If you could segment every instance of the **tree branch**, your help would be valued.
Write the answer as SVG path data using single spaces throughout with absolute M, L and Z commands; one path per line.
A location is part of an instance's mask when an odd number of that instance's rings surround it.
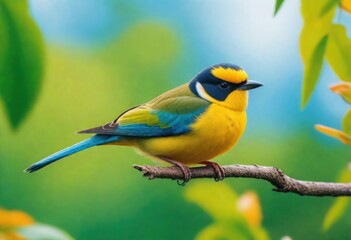
M 318 182 L 297 180 L 286 175 L 279 168 L 254 165 L 237 165 L 222 166 L 226 178 L 230 177 L 241 178 L 253 178 L 266 180 L 276 187 L 272 190 L 279 192 L 292 192 L 300 195 L 319 196 L 351 196 L 351 183 Z M 183 172 L 177 167 L 159 167 L 144 165 L 146 166 L 134 165 L 133 167 L 141 172 L 146 177 L 150 180 L 156 178 L 177 180 L 175 179 L 183 179 Z M 190 168 L 192 176 L 192 178 L 214 178 L 215 174 L 214 169 L 208 166 L 204 167 L 198 167 Z

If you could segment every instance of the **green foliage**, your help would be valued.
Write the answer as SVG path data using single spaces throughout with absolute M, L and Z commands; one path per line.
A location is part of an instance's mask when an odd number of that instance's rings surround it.
M 340 24 L 332 25 L 329 35 L 329 40 L 326 55 L 329 63 L 335 72 L 342 81 L 346 81 L 351 82 L 351 69 L 350 65 L 351 61 L 351 39 L 348 38 L 346 32 L 346 28 Z
M 326 47 L 328 41 L 328 37 L 326 34 L 320 41 L 312 53 L 311 58 L 307 61 L 305 63 L 305 67 L 303 84 L 302 93 L 302 107 L 304 107 L 308 101 L 311 96 L 314 89 L 319 78 L 320 74 L 323 64 L 324 55 Z
M 351 82 L 351 70 L 350 66 L 351 60 L 351 39 L 347 37 L 346 28 L 340 24 L 333 24 L 333 18 L 336 7 L 341 2 L 340 0 L 314 1 L 302 0 L 301 10 L 304 20 L 304 26 L 301 34 L 300 43 L 300 49 L 304 64 L 304 78 L 303 83 L 302 106 L 305 106 L 311 95 L 318 80 L 322 67 L 322 62 L 325 56 L 331 67 L 342 81 Z M 328 211 L 324 219 L 323 226 L 323 230 L 329 230 L 332 225 L 343 216 L 347 207 L 349 206 L 349 198 L 339 197 L 333 204 Z M 345 144 L 349 144 L 351 129 L 351 110 L 349 110 L 343 120 L 342 127 L 342 131 L 319 125 L 315 126 L 318 130 L 330 136 L 338 139 Z M 340 95 L 348 102 L 349 87 L 346 83 L 333 86 L 332 90 Z M 351 182 L 351 169 L 346 169 L 341 174 L 339 181 L 344 182 Z
M 341 0 L 329 0 L 324 6 L 321 11 L 320 14 L 321 18 L 323 16 L 338 5 L 339 3 L 340 5 Z
M 0 96 L 2 99 L 12 127 L 17 128 L 22 121 L 28 114 L 36 99 L 40 89 L 43 72 L 43 40 L 40 31 L 30 15 L 28 9 L 27 2 L 23 0 L 12 1 L 8 0 L 0 0 Z
M 73 238 L 66 233 L 59 229 L 55 227 L 49 225 L 43 224 L 36 224 L 25 227 L 20 228 L 15 231 L 26 239 L 29 240 L 73 240 Z
M 314 30 L 319 30 L 319 31 L 326 28 L 327 27 L 326 22 L 330 24 L 333 19 L 335 13 L 336 7 L 333 5 L 322 17 L 321 14 L 320 14 L 325 6 L 327 6 L 330 0 L 323 0 L 315 1 L 305 0 L 301 0 L 301 14 L 303 18 L 304 21 L 304 25 L 313 22 L 319 22 L 320 24 L 319 28 L 318 28 Z
M 322 16 L 319 14 L 328 1 L 326 0 L 316 1 L 302 0 L 301 5 L 301 12 L 304 20 L 304 24 L 300 38 L 300 51 L 304 66 L 304 74 L 302 94 L 302 108 L 306 105 L 312 93 L 320 75 L 322 64 L 327 43 L 329 30 L 332 26 L 332 22 L 335 12 L 335 7 Z
M 213 224 L 203 229 L 196 237 L 197 240 L 224 239 L 250 239 L 263 240 L 268 239 L 267 233 L 259 226 L 253 226 L 249 224 L 243 215 L 238 209 L 237 204 L 238 198 L 236 193 L 227 185 L 223 183 L 203 182 L 199 182 L 188 187 L 185 192 L 186 199 L 197 204 L 205 210 L 214 220 Z
M 284 0 L 276 0 L 275 8 L 274 12 L 274 16 L 278 13 L 281 7 L 284 2 Z
M 336 199 L 333 204 L 329 209 L 324 219 L 323 226 L 323 230 L 327 231 L 337 220 L 341 218 L 344 213 L 346 209 L 349 204 L 349 197 L 340 197 Z
M 342 130 L 346 133 L 351 136 L 351 109 L 349 109 L 343 120 L 342 125 Z
M 325 230 L 329 230 L 332 225 L 343 216 L 347 207 L 348 207 L 350 202 L 350 198 L 348 197 L 340 197 L 335 200 L 333 204 L 328 211 L 324 219 L 323 225 L 323 229 Z M 343 170 L 341 174 L 340 173 L 339 181 L 342 182 L 351 182 L 351 169 L 348 167 L 347 169 Z
M 314 88 L 318 81 L 322 68 L 323 59 L 326 57 L 331 67 L 342 81 L 351 81 L 351 69 L 349 65 L 351 61 L 351 40 L 347 36 L 345 27 L 339 24 L 333 24 L 333 16 L 334 18 L 336 8 L 340 2 L 340 0 L 326 0 L 316 1 L 302 0 L 301 5 L 301 11 L 304 21 L 304 25 L 301 33 L 300 42 L 300 51 L 304 65 L 304 75 L 302 93 L 302 108 L 306 105 L 313 92 Z

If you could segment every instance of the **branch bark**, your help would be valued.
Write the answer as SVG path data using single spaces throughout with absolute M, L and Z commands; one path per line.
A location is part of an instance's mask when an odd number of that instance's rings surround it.
M 252 165 L 232 165 L 222 166 L 225 174 L 225 178 L 231 177 L 238 178 L 249 178 L 262 179 L 267 181 L 276 187 L 272 190 L 279 192 L 292 192 L 300 195 L 319 196 L 351 196 L 351 183 L 318 182 L 298 180 L 285 175 L 283 171 L 277 168 L 264 166 Z M 141 172 L 146 177 L 150 180 L 156 178 L 177 180 L 175 179 L 183 179 L 183 172 L 177 167 L 159 167 L 144 165 L 145 166 L 135 165 L 133 167 Z M 190 168 L 191 172 L 192 178 L 215 178 L 215 173 L 213 168 L 208 166 L 203 167 L 198 167 Z

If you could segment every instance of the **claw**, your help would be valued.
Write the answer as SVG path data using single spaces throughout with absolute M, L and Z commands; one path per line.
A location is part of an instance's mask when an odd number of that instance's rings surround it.
M 224 179 L 225 175 L 224 169 L 218 164 L 214 162 L 206 161 L 202 161 L 204 162 L 200 162 L 200 163 L 213 168 L 215 172 L 215 176 L 214 179 L 216 182 L 220 181 Z
M 180 179 L 177 179 L 177 181 L 178 185 L 185 186 L 187 182 L 189 182 L 191 179 L 191 172 L 189 168 L 180 162 L 163 157 L 160 157 L 161 159 L 174 165 L 180 168 L 184 176 L 184 177 L 181 182 Z

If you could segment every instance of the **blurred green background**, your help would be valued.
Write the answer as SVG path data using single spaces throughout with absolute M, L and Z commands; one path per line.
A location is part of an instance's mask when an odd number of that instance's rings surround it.
M 22 170 L 30 164 L 58 150 L 81 140 L 87 137 L 73 134 L 80 130 L 110 122 L 120 113 L 130 107 L 147 101 L 165 91 L 188 81 L 201 69 L 211 64 L 222 62 L 231 62 L 243 67 L 251 78 L 263 82 L 265 87 L 251 93 L 249 106 L 247 131 L 236 148 L 216 160 L 223 165 L 236 163 L 267 165 L 279 167 L 292 177 L 305 180 L 334 181 L 350 160 L 350 149 L 313 131 L 313 124 L 318 122 L 338 127 L 348 105 L 328 91 L 327 86 L 338 79 L 327 66 L 323 69 L 320 83 L 305 111 L 300 111 L 300 93 L 302 78 L 302 65 L 298 50 L 298 40 L 302 25 L 298 1 L 287 1 L 278 16 L 273 17 L 274 1 L 251 0 L 247 1 L 212 0 L 206 1 L 162 1 L 150 0 L 116 1 L 110 0 L 96 1 L 30 0 L 29 4 L 30 12 L 44 37 L 45 51 L 42 82 L 37 100 L 23 122 L 14 131 L 9 123 L 4 104 L 0 101 L 0 206 L 23 210 L 31 214 L 36 220 L 60 227 L 78 239 L 193 239 L 199 231 L 212 222 L 211 218 L 199 207 L 186 201 L 183 192 L 193 181 L 184 188 L 169 180 L 148 181 L 132 168 L 132 164 L 155 164 L 131 149 L 122 147 L 96 147 L 75 155 L 34 174 L 23 174 Z M 322 232 L 323 217 L 334 199 L 330 198 L 303 197 L 291 194 L 275 193 L 270 185 L 263 181 L 247 179 L 225 179 L 239 194 L 249 189 L 258 192 L 263 211 L 263 225 L 272 239 L 279 239 L 286 234 L 295 239 L 336 239 L 348 239 L 351 225 L 351 214 L 345 214 L 340 222 L 327 232 Z M 349 30 L 351 26 L 351 15 L 341 14 L 340 20 Z

